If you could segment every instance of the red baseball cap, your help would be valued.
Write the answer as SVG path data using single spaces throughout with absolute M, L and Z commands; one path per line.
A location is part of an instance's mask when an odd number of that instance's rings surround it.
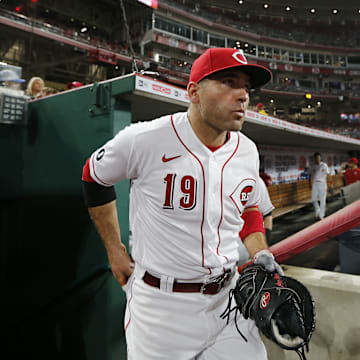
M 193 82 L 198 83 L 206 77 L 216 72 L 227 69 L 234 68 L 238 68 L 250 76 L 251 88 L 256 88 L 264 85 L 271 80 L 272 74 L 270 70 L 260 65 L 254 64 L 248 64 L 246 57 L 244 55 L 242 50 L 230 48 L 211 48 L 207 50 L 195 60 L 192 66 L 189 82 Z
M 74 82 L 70 82 L 67 84 L 67 88 L 69 89 L 81 87 L 84 85 L 82 83 L 77 81 L 72 81 Z
M 349 159 L 348 162 L 349 163 L 353 163 L 357 165 L 358 165 L 358 159 L 354 157 L 353 157 Z

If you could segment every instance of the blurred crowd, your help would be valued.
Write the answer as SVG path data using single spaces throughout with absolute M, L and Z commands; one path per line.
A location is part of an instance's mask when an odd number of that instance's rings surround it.
M 0 10 L 0 14 L 15 21 L 27 24 L 40 29 L 71 38 L 77 41 L 91 45 L 98 49 L 105 49 L 117 53 L 128 54 L 128 44 L 124 41 L 108 38 L 105 33 L 101 33 L 101 36 L 92 34 L 90 37 L 89 32 L 82 32 L 80 30 L 61 23 L 60 18 L 55 21 L 49 18 L 43 18 L 39 16 L 36 18 L 30 17 L 15 13 L 12 11 L 2 8 Z M 139 31 L 133 35 L 133 42 L 138 37 L 140 38 L 143 33 Z M 100 35 L 100 28 L 96 30 Z
M 12 70 L 8 69 L 0 70 L 0 86 L 15 90 L 23 91 L 26 96 L 30 99 L 37 99 L 58 93 L 62 91 L 46 85 L 45 81 L 41 77 L 35 76 L 31 78 L 27 83 L 25 79 L 20 78 L 16 72 Z M 82 82 L 74 81 L 67 84 L 67 90 L 83 86 Z M 26 87 L 24 87 L 25 84 L 26 82 Z
M 299 19 L 294 16 L 277 16 L 275 22 L 273 17 L 247 11 L 234 11 L 212 3 L 207 4 L 205 3 L 200 4 L 190 0 L 163 0 L 171 6 L 175 5 L 181 9 L 201 16 L 216 23 L 223 24 L 227 24 L 239 30 L 277 39 L 313 44 L 318 44 L 344 47 L 344 43 L 348 47 L 356 47 L 360 45 L 360 37 L 359 32 L 353 31 L 353 28 L 343 20 L 339 22 L 338 26 L 330 26 L 329 22 L 323 21 L 319 18 L 310 19 Z
M 311 115 L 294 114 L 290 114 L 285 111 L 280 114 L 273 114 L 273 108 L 266 108 L 262 102 L 258 102 L 256 106 L 249 106 L 249 109 L 257 112 L 264 115 L 274 116 L 274 117 L 291 122 L 304 126 L 315 129 L 323 130 L 323 131 L 348 137 L 360 139 L 360 117 L 357 117 L 351 120 L 341 118 L 337 121 L 330 121 L 323 117 L 316 117 L 315 114 Z

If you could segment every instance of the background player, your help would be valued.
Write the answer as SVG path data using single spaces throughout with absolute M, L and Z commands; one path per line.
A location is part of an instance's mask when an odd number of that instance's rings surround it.
M 128 300 L 125 317 L 125 327 L 129 359 L 233 359 L 235 354 L 240 354 L 245 359 L 266 359 L 266 351 L 254 322 L 239 317 L 237 325 L 248 341 L 243 341 L 235 329 L 234 318 L 228 325 L 219 317 L 227 306 L 229 289 L 234 286 L 237 277 L 236 266 L 239 256 L 238 248 L 249 253 L 254 262 L 263 264 L 268 271 L 282 271 L 267 248 L 261 214 L 258 210 L 259 196 L 259 158 L 255 144 L 240 132 L 248 105 L 250 89 L 265 85 L 271 78 L 271 72 L 264 67 L 249 64 L 240 50 L 219 48 L 208 50 L 193 63 L 187 92 L 191 103 L 188 112 L 169 115 L 149 122 L 133 124 L 121 131 L 105 145 L 94 152 L 84 167 L 83 176 L 85 194 L 91 216 L 105 244 L 113 274 L 126 291 Z M 135 262 L 135 271 L 131 269 L 129 257 L 121 240 L 116 208 L 113 184 L 124 178 L 132 179 L 130 198 L 130 222 L 134 241 L 132 255 Z
M 345 185 L 348 185 L 360 180 L 360 170 L 358 167 L 358 159 L 354 157 L 353 157 L 348 160 L 347 165 L 347 169 L 342 172 L 344 177 Z
M 314 154 L 314 158 L 315 164 L 312 166 L 310 175 L 312 184 L 312 201 L 315 211 L 315 217 L 321 219 L 325 218 L 326 206 L 327 184 L 327 175 L 329 174 L 329 170 L 327 164 L 321 161 L 321 154 L 317 152 Z M 320 206 L 318 205 L 320 201 Z

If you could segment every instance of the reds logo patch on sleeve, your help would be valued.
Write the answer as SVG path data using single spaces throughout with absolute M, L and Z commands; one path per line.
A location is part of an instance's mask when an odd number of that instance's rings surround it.
M 255 185 L 255 179 L 247 178 L 249 179 L 245 179 L 239 184 L 237 186 L 233 192 L 230 196 L 231 199 L 241 214 L 243 209 L 247 204 L 254 189 Z
M 249 186 L 251 185 L 244 187 L 240 194 L 240 200 L 243 205 L 244 207 L 249 199 L 249 195 L 252 191 L 253 190 L 253 186 Z

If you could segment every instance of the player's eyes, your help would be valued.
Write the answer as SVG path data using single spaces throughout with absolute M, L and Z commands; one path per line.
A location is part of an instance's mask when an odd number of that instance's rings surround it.
M 223 84 L 236 88 L 234 87 L 240 87 L 240 83 L 239 85 L 233 78 L 224 78 L 222 81 Z M 250 84 L 244 84 L 246 85 L 241 85 L 241 87 L 246 88 L 244 89 L 248 92 L 250 92 Z
M 223 83 L 227 85 L 232 85 L 234 84 L 234 80 L 231 78 L 225 78 L 224 80 L 223 78 Z

